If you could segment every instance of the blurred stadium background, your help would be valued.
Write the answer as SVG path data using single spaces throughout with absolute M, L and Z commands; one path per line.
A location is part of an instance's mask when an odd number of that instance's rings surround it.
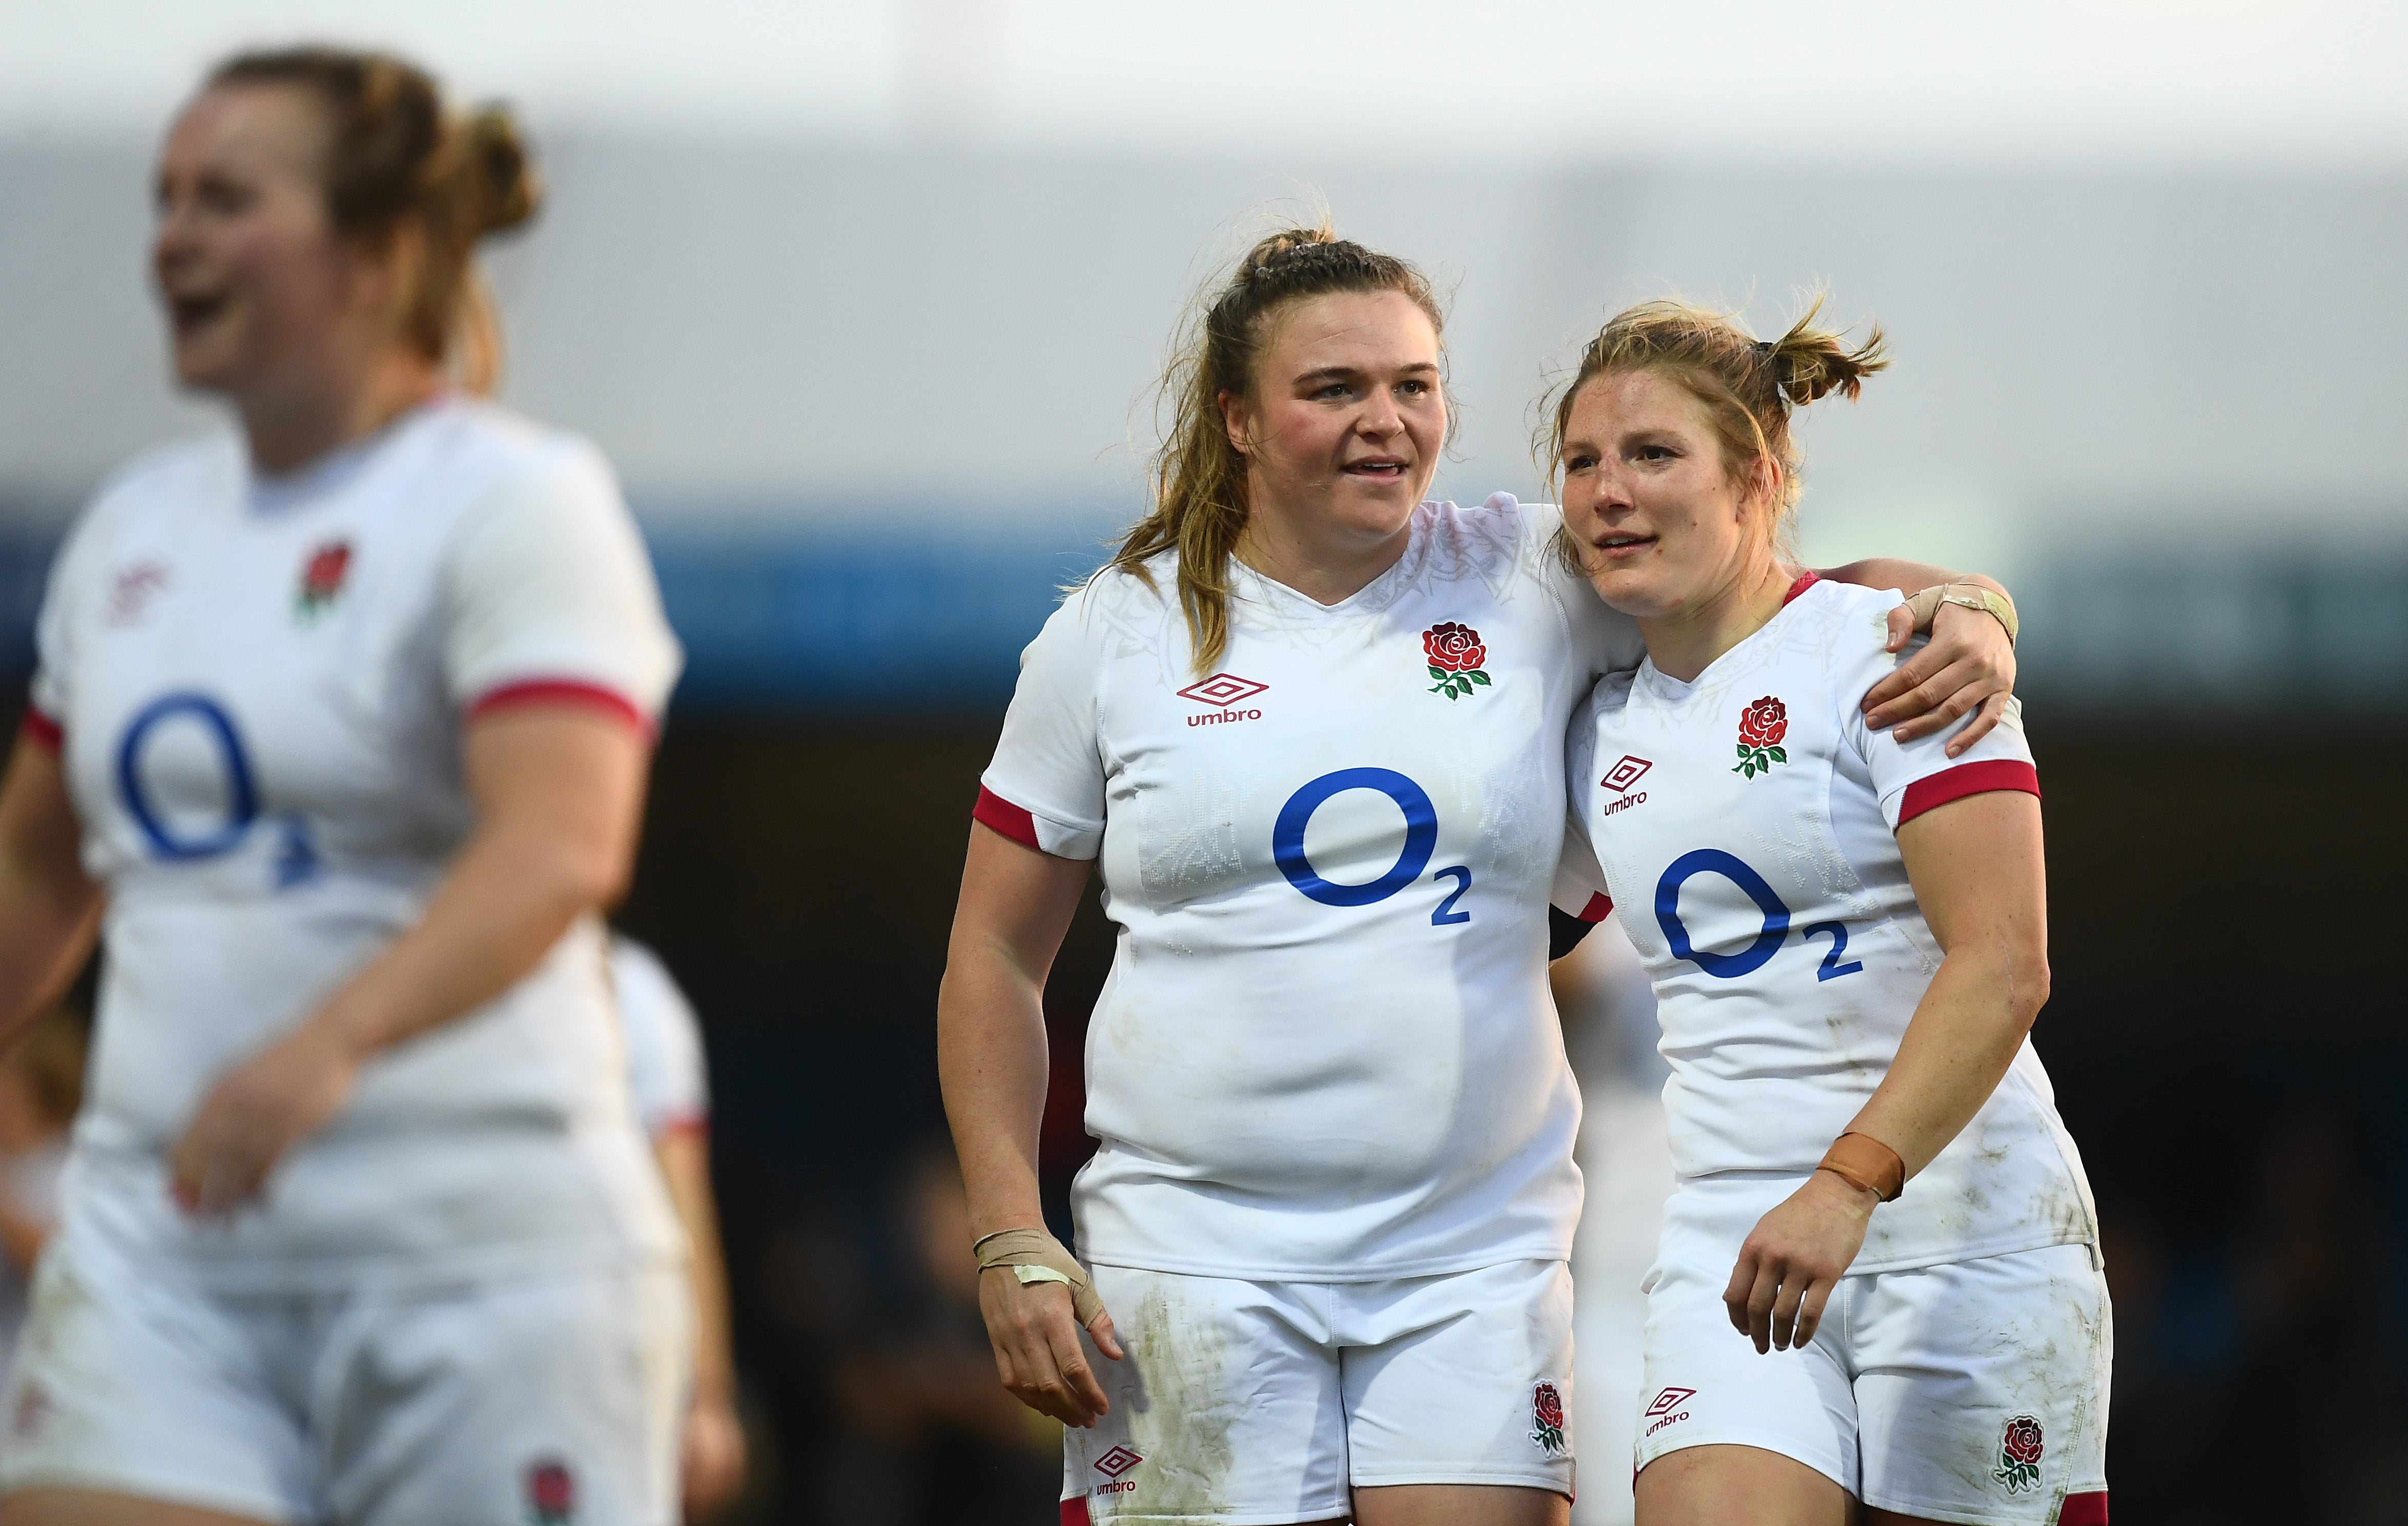
M 935 1091 L 931 1015 L 968 806 L 1025 641 L 1140 501 L 1149 384 L 1182 301 L 1273 211 L 1329 208 L 1347 234 L 1424 262 L 1450 289 L 1461 437 L 1440 492 L 1535 493 L 1527 410 L 1548 373 L 1612 307 L 1666 291 L 1732 305 L 1768 327 L 1825 282 L 1842 317 L 1887 326 L 1900 364 L 1811 429 L 1803 550 L 1821 564 L 1879 549 L 1993 572 L 2020 595 L 2028 717 L 2048 791 L 2057 981 L 2037 1036 L 2101 1197 L 2119 1326 L 2112 1477 L 2124 1525 L 2408 1520 L 2408 1334 L 2394 1287 L 2408 1204 L 2408 1032 L 2398 974 L 2408 669 L 2408 15 L 2379 4 L 2030 6 L 1541 4 L 1306 11 L 1256 0 L 1133 7 L 1054 0 L 360 2 L 0 1 L 0 657 L 20 690 L 43 568 L 75 505 L 131 449 L 217 423 L 169 392 L 144 279 L 147 162 L 160 127 L 205 63 L 236 44 L 322 36 L 411 50 L 467 95 L 519 103 L 542 148 L 550 207 L 494 264 L 512 335 L 511 401 L 604 445 L 641 514 L 691 664 L 664 740 L 630 928 L 657 944 L 705 1015 L 743 1365 L 766 1464 L 738 1515 L 752 1521 L 943 1524 L 1052 1519 L 1053 1441 L 993 1387 Z M 1569 1038 L 1588 1091 L 1592 1204 L 1582 1244 L 1584 1523 L 1621 1520 L 1636 1300 L 1662 1178 L 1645 990 L 1608 938 L 1561 980 Z M 1091 906 L 1056 970 L 1048 1171 L 1057 1203 L 1081 1155 L 1078 1038 L 1111 939 Z

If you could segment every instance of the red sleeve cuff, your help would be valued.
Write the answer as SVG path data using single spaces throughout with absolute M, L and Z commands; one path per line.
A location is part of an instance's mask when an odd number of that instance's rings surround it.
M 1962 764 L 1912 783 L 1904 793 L 1898 825 L 1901 825 L 1930 809 L 1966 796 L 1998 791 L 2019 791 L 2038 797 L 2041 792 L 2033 764 L 2014 760 L 1989 760 Z
M 1593 893 L 1588 902 L 1577 915 L 1580 920 L 1593 924 L 1602 922 L 1612 911 L 1612 903 L 1609 897 L 1600 893 Z
M 1043 851 L 1039 840 L 1033 817 L 1030 812 L 996 795 L 982 784 L 972 814 L 974 819 L 1000 834 L 1033 849 Z
M 632 700 L 616 691 L 600 684 L 576 679 L 530 679 L 503 684 L 483 692 L 465 706 L 465 719 L 474 720 L 497 710 L 526 705 L 573 705 L 597 709 L 613 716 L 649 738 L 656 733 L 654 723 Z
M 21 735 L 23 739 L 54 754 L 62 750 L 64 739 L 64 731 L 61 722 L 30 705 L 24 712 L 21 724 Z
M 653 1131 L 655 1137 L 681 1136 L 693 1136 L 707 1137 L 710 1133 L 710 1117 L 704 1110 L 680 1113 L 667 1118 Z

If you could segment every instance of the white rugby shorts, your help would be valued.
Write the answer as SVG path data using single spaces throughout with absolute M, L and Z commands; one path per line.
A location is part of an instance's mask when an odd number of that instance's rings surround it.
M 1350 1514 L 1352 1487 L 1413 1484 L 1516 1485 L 1571 1494 L 1572 1283 L 1563 1262 L 1526 1261 L 1438 1276 L 1363 1283 L 1251 1282 L 1104 1265 L 1090 1269 L 1128 1357 L 1116 1362 L 1087 1348 L 1111 1408 L 1094 1429 L 1066 1431 L 1063 1518 L 1066 1526 L 1093 1522 L 1214 1522 L 1218 1526 L 1273 1526 Z
M 685 1278 L 674 1264 L 559 1272 L 412 1289 L 267 1293 L 208 1291 L 77 1247 L 63 1235 L 40 1262 L 20 1363 L 0 1409 L 0 1493 L 50 1488 L 118 1492 L 283 1523 L 339 1522 L 341 1526 L 668 1526 L 676 1520 L 676 1441 L 687 1372 L 691 1315 Z
M 1731 1325 L 1723 1298 L 1742 1244 L 1768 1202 L 1751 1202 L 1744 1216 L 1678 1191 L 1666 1210 L 1663 1246 L 1645 1283 L 1644 1373 L 1633 1468 L 1686 1447 L 1733 1444 L 1771 1450 L 1816 1469 L 1870 1507 L 1968 1526 L 2101 1526 L 2106 1520 L 2105 1444 L 2113 1339 L 2108 1288 L 2092 1247 L 2064 1245 L 1842 1278 L 1809 1346 L 1762 1354 Z

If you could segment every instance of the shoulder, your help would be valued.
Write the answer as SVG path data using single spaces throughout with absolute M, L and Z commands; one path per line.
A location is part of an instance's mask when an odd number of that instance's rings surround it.
M 538 423 L 496 404 L 476 399 L 451 399 L 439 404 L 425 423 L 431 458 L 458 478 L 469 499 L 482 499 L 496 494 L 534 496 L 559 503 L 618 506 L 620 498 L 615 474 L 598 448 L 581 435 Z
M 1135 567 L 1106 565 L 1066 592 L 1046 623 L 1039 641 L 1051 645 L 1077 645 L 1100 656 L 1134 644 L 1148 650 L 1158 647 L 1172 628 L 1184 632 L 1178 597 L 1178 556 L 1168 550 Z
M 672 976 L 651 948 L 621 934 L 610 937 L 610 970 L 614 990 L 624 1011 L 649 1019 L 665 1013 L 673 1015 L 685 1006 L 685 1001 Z
M 1814 663 L 1835 679 L 1835 687 L 1844 687 L 1843 678 L 1870 682 L 1858 670 L 1877 669 L 1885 674 L 1905 655 L 1887 651 L 1887 617 L 1904 600 L 1895 590 L 1870 589 L 1820 578 L 1793 599 L 1789 606 L 1791 634 L 1781 645 L 1790 651 L 1806 650 Z
M 188 510 L 196 499 L 225 501 L 241 492 L 245 463 L 240 443 L 231 434 L 217 434 L 165 445 L 142 452 L 109 473 L 77 521 L 78 531 L 86 526 L 116 527 L 157 515 Z
M 1510 493 L 1499 492 L 1469 508 L 1450 501 L 1425 502 L 1415 512 L 1424 521 L 1432 551 L 1439 561 L 1461 574 L 1493 578 L 1536 565 L 1536 556 L 1551 547 L 1557 520 L 1550 505 L 1525 506 Z

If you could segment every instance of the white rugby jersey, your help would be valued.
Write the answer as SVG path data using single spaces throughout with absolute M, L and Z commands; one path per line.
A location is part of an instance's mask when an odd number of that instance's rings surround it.
M 1500 495 L 1478 509 L 1422 505 L 1400 562 L 1351 598 L 1326 606 L 1233 563 L 1229 645 L 1214 674 L 1196 674 L 1169 552 L 1150 564 L 1154 581 L 1109 571 L 1067 600 L 1030 647 L 977 812 L 993 828 L 1059 857 L 1098 859 L 1119 948 L 1086 1039 L 1087 1129 L 1102 1142 L 1075 1189 L 1081 1254 L 1105 1263 L 1245 1278 L 1377 1279 L 1568 1255 L 1581 1194 L 1571 1150 L 1580 1110 L 1546 980 L 1547 908 L 1564 843 L 1562 742 L 1571 711 L 1600 672 L 1638 661 L 1637 629 L 1560 568 L 1549 547 L 1555 514 Z
M 280 1162 L 261 1201 L 217 1223 L 188 1220 L 167 1197 L 166 1158 L 215 1079 L 310 1015 L 346 979 L 415 922 L 472 822 L 461 760 L 463 718 L 531 698 L 589 702 L 648 727 L 681 665 L 644 551 L 608 466 L 590 446 L 471 400 L 447 396 L 289 478 L 257 479 L 233 438 L 174 447 L 141 459 L 105 487 L 61 551 L 41 617 L 31 732 L 61 743 L 88 871 L 107 888 L 106 958 L 93 1062 L 65 1203 L 65 1226 L 231 1285 L 345 1280 L 369 1270 L 452 1275 L 471 1267 L 674 1250 L 677 1234 L 631 1110 L 599 920 L 581 919 L 535 971 L 490 1005 L 374 1058 L 337 1119 Z
M 1760 1197 L 1768 1209 L 1810 1173 L 1884 1077 L 1942 954 L 1915 903 L 1894 833 L 1902 820 L 1965 795 L 1995 790 L 2039 791 L 2018 709 L 1956 760 L 1946 757 L 1947 731 L 1906 744 L 1865 725 L 1859 699 L 1902 659 L 1884 651 L 1886 615 L 1900 596 L 1809 578 L 1769 623 L 1684 684 L 1647 664 L 1603 679 L 1572 726 L 1569 749 L 1574 818 L 1654 984 L 1670 1074 L 1664 1098 L 1681 1190 Z M 1995 1092 L 1965 1130 L 1892 1202 L 1876 1208 L 1855 1271 L 1896 1268 L 2095 1239 L 2095 1213 L 2077 1151 L 2056 1112 L 2050 1081 L 2028 1038 Z M 1586 862 L 1576 847 L 1567 853 L 1568 870 Z
M 705 1054 L 695 1009 L 652 949 L 623 934 L 612 934 L 609 968 L 625 1040 L 628 1077 L 638 1121 L 648 1136 L 707 1128 L 710 1108 Z

